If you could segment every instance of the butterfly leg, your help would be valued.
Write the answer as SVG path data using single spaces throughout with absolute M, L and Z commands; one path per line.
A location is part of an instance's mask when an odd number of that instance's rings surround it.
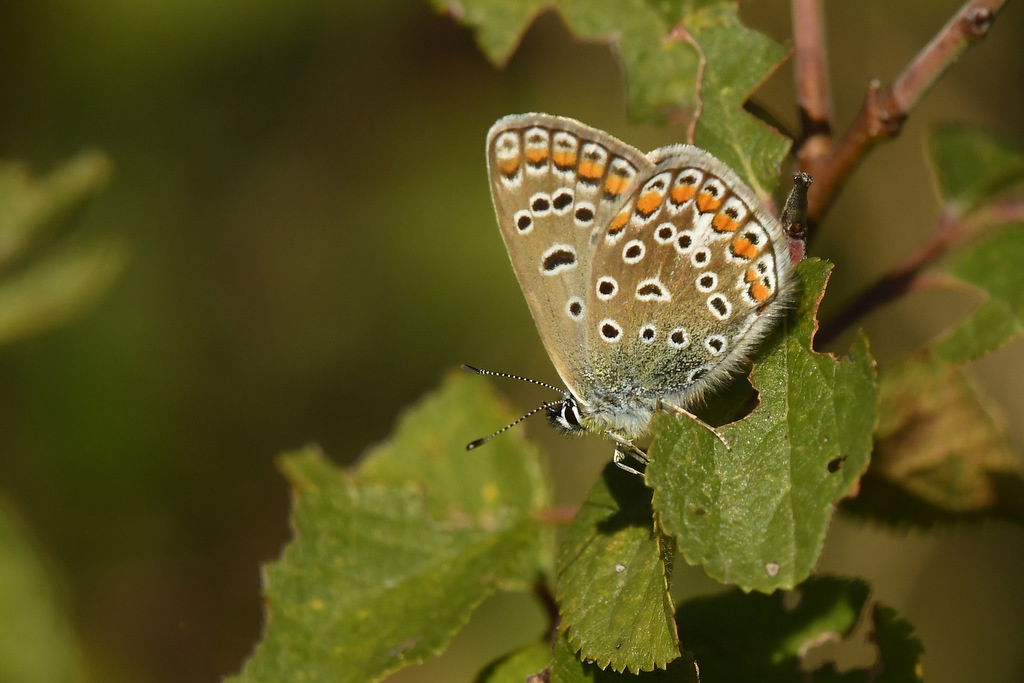
M 628 465 L 625 461 L 628 456 L 618 447 L 616 447 L 613 458 L 613 463 L 621 469 L 631 474 L 639 476 L 643 476 L 642 472 Z M 628 455 L 635 455 L 631 453 Z
M 725 446 L 726 450 L 731 450 L 731 446 L 719 430 L 707 423 L 691 412 L 681 407 L 663 400 L 659 400 L 658 408 L 661 410 L 666 408 L 677 413 L 684 415 L 709 431 Z
M 613 463 L 621 469 L 636 475 L 642 476 L 642 472 L 635 469 L 624 462 L 629 456 L 645 466 L 650 463 L 645 452 L 634 444 L 629 440 L 608 430 L 607 436 L 613 440 L 616 444 L 615 452 L 613 458 Z

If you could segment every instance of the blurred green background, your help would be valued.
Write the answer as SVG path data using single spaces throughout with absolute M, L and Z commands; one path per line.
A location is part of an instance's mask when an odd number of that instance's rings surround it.
M 315 440 L 338 462 L 353 462 L 369 444 L 386 436 L 398 412 L 462 362 L 556 381 L 506 258 L 490 207 L 483 152 L 485 131 L 501 115 L 536 110 L 575 116 L 645 149 L 680 140 L 683 131 L 626 123 L 621 70 L 606 44 L 575 42 L 554 14 L 542 15 L 504 71 L 485 63 L 470 34 L 420 1 L 347 2 L 264 0 L 40 0 L 0 4 L 0 158 L 25 160 L 42 173 L 89 146 L 106 150 L 117 165 L 113 181 L 83 215 L 82 233 L 122 235 L 132 251 L 127 270 L 104 301 L 74 325 L 0 350 L 0 489 L 16 510 L 57 577 L 92 680 L 164 683 L 211 680 L 237 670 L 261 632 L 260 563 L 275 557 L 288 537 L 288 489 L 273 465 L 277 453 Z M 871 579 L 877 597 L 902 610 L 924 640 L 928 681 L 1024 681 L 1024 593 L 1020 586 L 1024 533 L 1003 523 L 904 534 L 840 518 L 830 536 L 822 569 Z M 986 41 L 972 49 L 915 112 L 899 140 L 876 151 L 852 180 L 810 251 L 837 263 L 826 312 L 926 238 L 937 212 L 922 137 L 933 122 L 969 121 L 1024 144 L 1024 12 L 1012 2 Z M 836 120 L 840 130 L 856 115 L 868 78 L 890 80 L 960 4 L 919 0 L 910 3 L 829 3 Z M 526 598 L 500 595 L 487 603 L 444 658 L 400 673 L 400 681 L 467 680 L 487 661 L 539 635 L 542 612 Z M 911 350 L 971 310 L 970 294 L 933 291 L 902 302 L 865 322 L 880 364 Z M 526 427 L 550 452 L 561 502 L 578 502 L 611 452 L 604 442 L 558 440 L 539 420 Z M 1017 343 L 971 367 L 972 375 L 1007 416 L 1013 439 L 1024 441 L 1024 346 Z M 747 22 L 781 40 L 788 38 L 788 4 L 750 1 L 742 6 Z M 788 65 L 771 79 L 757 99 L 784 122 L 796 122 Z M 681 593 L 713 589 L 698 569 L 677 568 Z M 548 395 L 514 385 L 501 388 L 525 411 Z

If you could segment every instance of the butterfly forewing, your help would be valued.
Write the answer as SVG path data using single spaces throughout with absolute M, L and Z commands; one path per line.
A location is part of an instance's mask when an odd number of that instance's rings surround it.
M 788 246 L 780 224 L 728 167 L 704 151 L 690 146 L 676 146 L 654 151 L 649 156 L 659 162 L 639 184 L 596 242 L 589 285 L 592 303 L 586 324 L 590 332 L 594 372 L 591 395 L 582 398 L 594 404 L 630 396 L 638 401 L 664 399 L 688 408 L 706 388 L 723 381 L 744 361 L 751 348 L 762 337 L 773 314 L 784 308 L 773 304 L 786 295 L 790 263 Z
M 590 290 L 592 260 L 596 240 L 615 224 L 625 201 L 650 174 L 654 166 L 642 153 L 602 132 L 567 118 L 538 114 L 509 116 L 498 121 L 489 132 L 487 151 L 493 201 L 502 235 L 515 271 L 544 344 L 563 381 L 577 397 L 591 372 L 588 350 L 589 309 L 596 300 Z

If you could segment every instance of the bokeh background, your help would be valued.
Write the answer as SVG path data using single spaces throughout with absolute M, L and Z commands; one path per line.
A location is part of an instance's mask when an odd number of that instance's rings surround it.
M 289 489 L 273 464 L 276 454 L 315 440 L 340 464 L 355 461 L 368 445 L 385 437 L 399 412 L 463 362 L 556 381 L 504 253 L 491 210 L 483 154 L 485 131 L 502 114 L 538 110 L 575 116 L 645 149 L 682 139 L 680 129 L 630 125 L 624 114 L 622 72 L 607 44 L 574 41 L 555 14 L 541 15 L 504 71 L 486 63 L 469 32 L 421 2 L 286 0 L 39 0 L 0 3 L 0 158 L 24 160 L 43 173 L 86 147 L 103 148 L 117 165 L 113 181 L 82 216 L 81 232 L 122 236 L 132 250 L 129 265 L 108 296 L 85 317 L 59 330 L 0 350 L 0 489 L 22 518 L 56 576 L 92 680 L 161 683 L 214 680 L 238 669 L 261 631 L 260 564 L 277 556 L 288 537 Z M 869 578 L 878 598 L 901 609 L 924 640 L 928 681 L 1024 681 L 1024 532 L 1005 523 L 904 533 L 840 518 L 829 539 L 821 569 Z M 874 152 L 841 196 L 812 251 L 838 264 L 825 305 L 830 310 L 925 239 L 938 210 L 922 144 L 930 124 L 971 121 L 1024 145 L 1024 12 L 1011 2 L 988 39 L 968 52 L 913 115 L 900 139 Z M 841 129 L 855 116 L 869 78 L 891 79 L 960 3 L 917 0 L 903 3 L 831 3 L 827 6 L 837 123 Z M 491 659 L 538 636 L 542 613 L 527 597 L 500 595 L 487 602 L 445 657 L 399 674 L 401 681 L 465 680 Z M 971 294 L 937 290 L 900 303 L 864 322 L 881 364 L 915 348 L 971 309 Z M 526 427 L 551 453 L 559 502 L 580 500 L 611 452 L 600 440 L 560 441 L 539 420 Z M 1006 416 L 1013 440 L 1023 441 L 1024 347 L 1018 342 L 971 367 L 972 376 Z M 757 97 L 779 120 L 795 124 L 790 67 L 784 66 Z M 747 22 L 783 41 L 789 36 L 787 3 L 744 2 Z M 683 593 L 714 589 L 698 569 L 677 568 Z M 501 388 L 524 411 L 548 395 L 513 384 Z M 843 655 L 862 664 L 867 650 Z

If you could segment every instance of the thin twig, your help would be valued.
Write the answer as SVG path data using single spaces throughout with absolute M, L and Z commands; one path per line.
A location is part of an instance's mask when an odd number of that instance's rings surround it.
M 862 109 L 848 131 L 826 157 L 808 157 L 802 169 L 810 174 L 815 180 L 809 196 L 809 220 L 812 227 L 819 223 L 852 170 L 869 150 L 882 141 L 897 135 L 910 112 L 934 83 L 956 60 L 968 46 L 987 34 L 998 11 L 1007 0 L 972 0 L 964 5 L 923 49 L 888 88 L 883 89 L 878 81 L 873 81 L 869 86 Z
M 991 204 L 963 219 L 954 210 L 948 209 L 939 216 L 931 238 L 918 250 L 907 257 L 854 299 L 837 315 L 821 327 L 815 338 L 815 347 L 823 348 L 847 328 L 871 312 L 910 292 L 936 285 L 936 280 L 920 273 L 954 247 L 988 227 L 1024 220 L 1024 200 L 1005 200 Z
M 832 103 L 829 83 L 824 31 L 822 0 L 792 0 L 792 13 L 794 53 L 794 67 L 798 101 L 801 117 L 801 135 L 796 154 L 800 168 L 807 168 L 828 155 L 832 146 Z

